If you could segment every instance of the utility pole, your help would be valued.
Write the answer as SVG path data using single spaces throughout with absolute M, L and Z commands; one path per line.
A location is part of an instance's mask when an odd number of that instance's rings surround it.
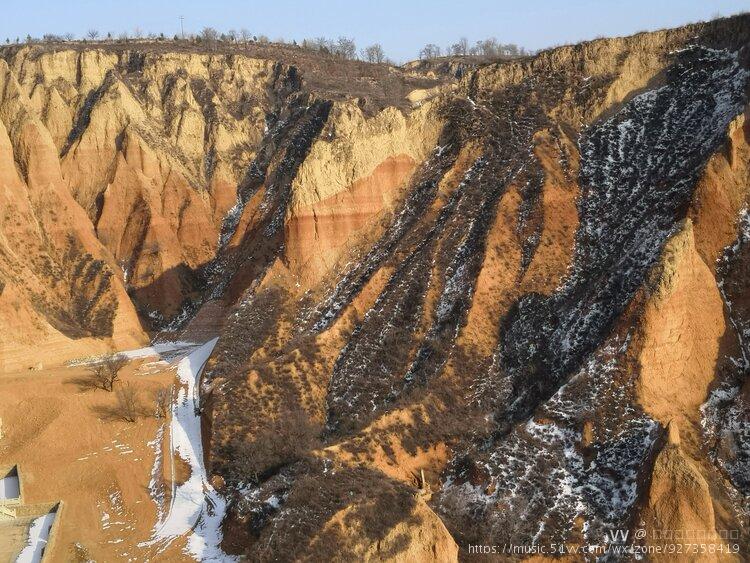
M 181 28 L 181 36 L 184 41 L 185 36 L 184 35 L 184 25 L 183 27 L 184 16 L 181 15 L 179 16 Z

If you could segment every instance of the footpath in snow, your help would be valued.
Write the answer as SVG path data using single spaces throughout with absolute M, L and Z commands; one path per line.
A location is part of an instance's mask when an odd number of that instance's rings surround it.
M 193 342 L 174 341 L 165 342 L 155 343 L 142 348 L 118 352 L 117 355 L 127 358 L 129 360 L 159 356 L 162 360 L 170 362 L 182 355 L 191 348 L 199 345 Z M 106 356 L 101 356 L 84 358 L 73 360 L 66 364 L 70 366 L 89 365 L 101 362 Z
M 118 354 L 124 356 L 130 359 L 134 359 L 155 356 L 161 356 L 173 353 L 179 353 L 188 348 L 196 346 L 196 343 L 178 341 L 176 342 L 169 342 L 155 343 L 150 346 L 130 351 L 121 352 Z
M 41 561 L 56 514 L 55 512 L 50 512 L 33 520 L 29 532 L 29 537 L 26 545 L 16 559 L 16 563 L 40 563 Z
M 222 533 L 220 528 L 226 507 L 226 502 L 215 490 L 208 480 L 204 460 L 201 431 L 201 419 L 198 411 L 199 401 L 199 380 L 200 374 L 218 339 L 214 339 L 195 349 L 178 363 L 177 372 L 179 391 L 172 407 L 172 417 L 170 425 L 173 485 L 171 503 L 168 511 L 162 522 L 157 522 L 151 539 L 147 544 L 165 548 L 174 539 L 187 536 L 187 552 L 198 561 L 235 561 L 233 557 L 226 555 L 220 548 Z M 174 486 L 174 458 L 177 454 L 189 465 L 191 474 L 188 480 L 178 486 Z

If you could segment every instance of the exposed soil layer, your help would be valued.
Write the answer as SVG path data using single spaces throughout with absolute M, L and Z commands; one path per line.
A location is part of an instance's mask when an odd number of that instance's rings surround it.
M 216 343 L 201 378 L 202 441 L 212 488 L 227 501 L 222 549 L 253 561 L 349 559 L 419 561 L 469 559 L 469 544 L 559 546 L 614 545 L 609 531 L 648 528 L 648 546 L 661 530 L 692 529 L 709 538 L 730 532 L 739 559 L 749 552 L 750 449 L 748 247 L 750 15 L 675 29 L 561 47 L 521 59 L 501 61 L 441 61 L 402 68 L 337 61 L 299 49 L 257 45 L 210 48 L 152 43 L 33 46 L 0 50 L 0 200 L 7 211 L 0 222 L 0 321 L 13 329 L 1 342 L 8 375 L 0 385 L 29 402 L 28 413 L 6 403 L 17 429 L 4 453 L 32 466 L 49 467 L 33 453 L 71 402 L 94 400 L 20 370 L 75 355 L 93 354 L 145 339 L 146 331 Z M 156 520 L 154 500 L 123 476 L 120 488 L 146 527 Z M 64 544 L 91 546 L 101 535 L 65 527 Z M 76 499 L 68 519 L 99 529 Z M 122 428 L 138 444 L 153 421 Z M 70 495 L 100 494 L 110 482 L 85 489 L 89 474 Z M 29 351 L 38 341 L 54 352 L 31 361 Z M 116 426 L 101 421 L 96 440 Z M 50 482 L 38 493 L 54 496 Z

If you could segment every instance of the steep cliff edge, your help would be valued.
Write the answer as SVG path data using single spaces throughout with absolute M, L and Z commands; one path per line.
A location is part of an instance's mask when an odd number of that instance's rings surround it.
M 5 227 L 37 228 L 36 238 L 54 235 L 58 261 L 97 246 L 89 259 L 93 266 L 71 262 L 72 275 L 47 269 L 31 275 L 20 273 L 33 260 L 40 269 L 44 249 L 27 247 L 32 239 L 19 233 L 8 233 L 7 271 L 3 276 L 5 306 L 1 313 L 11 329 L 4 338 L 6 369 L 18 367 L 14 358 L 22 358 L 37 337 L 47 338 L 51 357 L 103 352 L 111 345 L 122 348 L 146 341 L 139 324 L 152 331 L 184 321 L 210 293 L 218 252 L 233 235 L 240 239 L 252 225 L 243 224 L 235 234 L 232 213 L 244 205 L 242 194 L 255 190 L 254 173 L 263 162 L 280 158 L 274 131 L 282 129 L 289 110 L 314 99 L 307 82 L 319 84 L 324 77 L 313 74 L 318 61 L 302 82 L 296 52 L 286 62 L 239 53 L 164 52 L 158 44 L 134 46 L 106 44 L 86 50 L 75 46 L 34 46 L 3 49 L 3 133 L 4 169 L 7 200 Z M 375 207 L 372 216 L 390 208 L 391 200 L 378 194 L 380 182 L 394 190 L 403 184 L 421 151 L 399 152 L 397 138 L 381 149 L 383 163 L 371 159 L 347 174 L 361 188 L 338 203 L 341 223 L 352 220 L 354 231 L 372 223 L 367 214 L 347 213 L 345 208 L 369 197 Z M 363 126 L 387 134 L 393 120 L 405 122 L 401 110 L 387 110 L 371 125 L 358 106 L 383 104 L 380 93 L 362 91 L 370 97 L 340 102 L 344 111 L 358 113 Z M 76 299 L 95 301 L 79 308 L 93 311 L 52 311 L 67 308 L 73 296 L 46 297 L 46 305 L 40 295 L 57 286 L 60 276 L 80 275 L 83 268 L 86 286 Z M 39 224 L 40 206 L 62 212 L 49 190 L 75 208 L 74 215 L 56 226 Z M 80 314 L 96 317 L 97 327 L 72 327 L 68 316 Z M 415 86 L 437 83 L 428 79 L 392 79 L 396 92 L 411 80 Z M 85 240 L 83 248 L 65 238 L 77 230 Z M 291 235 L 288 257 L 294 263 L 296 236 Z M 81 346 L 67 354 L 61 350 L 72 340 Z M 31 198 L 32 210 L 15 209 Z M 100 283 L 92 279 L 106 262 Z M 28 196 L 18 191 L 20 184 L 28 184 Z M 325 267 L 331 268 L 336 259 L 326 258 Z M 339 191 L 349 192 L 352 186 L 339 186 Z M 342 242 L 332 243 L 340 254 Z M 13 213 L 27 213 L 12 221 Z M 300 207 L 300 222 L 307 213 Z
M 235 318 L 227 325 L 206 373 L 213 470 L 225 479 L 227 491 L 250 476 L 252 493 L 230 507 L 231 536 L 242 530 L 244 552 L 254 557 L 280 547 L 278 532 L 301 515 L 334 508 L 298 496 L 299 472 L 322 479 L 328 467 L 370 467 L 382 487 L 419 482 L 419 470 L 438 493 L 429 501 L 464 550 L 471 543 L 589 544 L 641 517 L 652 527 L 692 524 L 685 510 L 700 514 L 708 531 L 742 529 L 743 504 L 736 499 L 745 433 L 743 403 L 722 406 L 724 434 L 731 433 L 732 453 L 716 462 L 704 442 L 706 402 L 724 370 L 736 371 L 727 357 L 736 351 L 715 262 L 734 238 L 746 194 L 742 116 L 747 106 L 747 16 L 704 25 L 560 48 L 526 60 L 484 66 L 466 73 L 458 85 L 426 103 L 441 123 L 431 151 L 415 164 L 383 218 L 347 255 L 335 251 L 335 240 L 347 240 L 361 224 L 343 220 L 335 229 L 326 223 L 352 204 L 326 195 L 349 183 L 317 147 L 356 167 L 360 153 L 342 151 L 341 143 L 370 148 L 367 140 L 343 137 L 311 148 L 293 184 L 283 260 L 258 273 L 256 289 L 240 299 Z M 284 435 L 290 419 L 310 430 L 299 447 L 273 448 L 270 437 Z M 683 433 L 681 449 L 660 449 L 663 429 L 670 422 Z M 684 484 L 687 506 L 670 508 L 663 504 Z M 372 209 L 371 198 L 355 200 L 363 211 Z M 383 179 L 381 197 L 391 197 L 391 183 Z M 329 266 L 344 255 L 344 268 Z M 335 108 L 327 120 L 340 119 Z
M 16 79 L 4 61 L 0 61 L 0 155 L 2 161 L 3 204 L 1 269 L 3 306 L 0 313 L 4 319 L 2 363 L 7 370 L 34 365 L 45 360 L 44 355 L 30 352 L 48 347 L 50 353 L 61 359 L 94 350 L 106 350 L 105 340 L 118 347 L 134 346 L 147 341 L 132 304 L 119 278 L 113 258 L 97 238 L 83 210 L 66 188 L 52 137 L 39 120 Z M 77 340 L 81 346 L 66 346 L 69 339 Z

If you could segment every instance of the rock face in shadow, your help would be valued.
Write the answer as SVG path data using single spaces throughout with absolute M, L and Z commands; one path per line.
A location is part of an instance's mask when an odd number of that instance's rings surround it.
M 179 334 L 220 337 L 203 375 L 205 448 L 214 481 L 229 501 L 223 547 L 252 560 L 305 559 L 458 560 L 472 544 L 593 545 L 616 529 L 694 526 L 707 531 L 738 530 L 738 545 L 747 548 L 749 425 L 748 392 L 747 203 L 750 172 L 748 108 L 750 17 L 740 16 L 704 24 L 558 48 L 520 59 L 466 66 L 427 78 L 415 67 L 399 69 L 332 60 L 300 50 L 257 46 L 203 54 L 198 48 L 102 45 L 91 49 L 38 47 L 4 50 L 6 84 L 0 103 L 3 193 L 25 219 L 4 218 L 0 263 L 0 317 L 46 322 L 71 339 L 115 340 L 138 324 Z M 34 293 L 60 295 L 61 311 L 41 309 Z M 37 286 L 22 287 L 18 268 L 35 272 Z M 62 237 L 51 225 L 67 204 Z M 19 259 L 19 240 L 39 240 Z

